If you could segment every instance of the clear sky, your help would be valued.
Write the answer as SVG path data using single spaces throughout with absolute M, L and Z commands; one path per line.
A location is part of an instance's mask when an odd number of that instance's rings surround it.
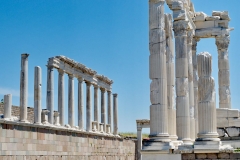
M 20 67 L 20 57 L 21 53 L 29 53 L 29 74 L 28 93 L 29 91 L 28 105 L 33 107 L 34 66 L 40 66 L 42 69 L 42 108 L 46 108 L 46 66 L 48 58 L 58 55 L 64 55 L 79 62 L 96 71 L 114 80 L 113 89 L 113 93 L 118 93 L 119 119 L 119 132 L 136 132 L 136 119 L 149 119 L 150 91 L 150 81 L 148 75 L 149 70 L 148 29 L 148 0 L 96 0 L 92 1 L 84 0 L 40 0 L 36 1 L 30 0 L 0 0 L 1 3 L 0 8 L 0 49 L 0 70 L 0 99 L 2 99 L 4 94 L 13 94 L 13 105 L 19 105 Z M 231 40 L 229 49 L 231 81 L 232 108 L 240 109 L 240 102 L 239 93 L 240 89 L 239 80 L 240 57 L 238 45 L 239 45 L 240 27 L 238 6 L 240 6 L 240 0 L 228 0 L 193 0 L 196 11 L 202 11 L 210 15 L 213 10 L 228 10 L 231 18 L 230 26 L 236 28 L 231 33 Z M 216 81 L 216 91 L 218 91 L 218 82 L 217 51 L 214 39 L 205 39 L 200 41 L 197 48 L 198 52 L 207 51 L 213 55 L 213 76 Z M 57 71 L 55 71 L 54 81 L 55 99 L 55 108 L 57 111 Z M 77 118 L 77 81 L 75 78 L 75 113 Z M 67 76 L 65 76 L 65 107 L 67 116 Z M 166 5 L 166 13 L 172 13 Z

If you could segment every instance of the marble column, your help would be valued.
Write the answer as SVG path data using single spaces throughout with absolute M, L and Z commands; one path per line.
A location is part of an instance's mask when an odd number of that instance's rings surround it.
M 47 95 L 46 99 L 47 103 L 47 110 L 49 111 L 48 116 L 48 122 L 51 124 L 53 124 L 54 120 L 53 113 L 54 115 L 54 74 L 53 70 L 54 71 L 52 66 L 47 66 Z
M 68 124 L 72 127 L 74 127 L 74 76 L 71 74 L 67 75 L 69 76 L 68 85 Z
M 83 130 L 84 129 L 83 124 L 83 85 L 82 81 L 83 83 L 83 78 L 79 77 L 78 80 L 78 125 L 80 130 Z
M 28 54 L 24 53 L 26 54 L 21 54 L 21 64 L 20 81 L 20 121 L 23 122 L 28 122 L 27 117 L 28 94 L 28 60 L 29 54 Z
M 170 149 L 172 145 L 168 132 L 168 114 L 167 91 L 167 87 L 166 50 L 166 40 L 165 23 L 164 6 L 165 0 L 149 0 L 149 47 L 150 51 L 149 62 L 149 77 L 151 81 L 150 88 L 150 103 L 151 101 L 150 110 L 150 140 L 147 141 L 143 147 L 143 150 L 147 151 L 152 150 L 160 150 L 168 154 Z
M 58 107 L 59 117 L 59 121 L 62 126 L 64 126 L 64 71 L 60 69 L 58 69 L 59 74 L 58 75 Z
M 197 38 L 193 38 L 192 45 L 192 56 L 193 72 L 193 76 L 194 92 L 194 111 L 195 127 L 195 137 L 197 137 L 198 129 L 198 82 L 197 65 L 197 53 L 196 55 L 197 49 L 197 42 L 201 39 Z
M 34 123 L 37 124 L 41 124 L 41 113 L 42 109 L 41 102 L 41 95 L 42 81 L 41 68 L 38 66 L 35 67 L 34 78 Z
M 176 91 L 176 113 L 177 131 L 178 139 L 183 141 L 183 143 L 187 145 L 191 145 L 192 143 L 190 136 L 190 119 L 189 102 L 188 71 L 188 66 L 187 37 L 188 21 L 180 20 L 178 21 L 174 21 L 173 25 L 175 36 L 175 57 L 176 65 L 175 63 Z
M 168 114 L 168 126 L 169 138 L 173 141 L 177 140 L 176 129 L 176 117 L 175 98 L 175 80 L 174 61 L 174 47 L 173 42 L 172 25 L 172 15 L 170 14 L 165 14 L 165 21 L 166 39 L 166 60 L 167 78 L 167 96 Z
M 187 33 L 187 45 L 188 63 L 188 80 L 189 98 L 189 102 L 190 120 L 190 137 L 193 142 L 194 142 L 196 137 L 195 130 L 195 126 L 194 111 L 195 113 L 194 106 L 194 92 L 193 75 L 193 71 L 192 54 L 192 43 L 194 32 L 193 30 L 189 30 Z
M 104 88 L 100 88 L 101 92 L 101 123 L 103 123 L 103 129 L 105 133 L 106 131 L 106 118 L 105 103 L 105 95 L 106 89 Z
M 230 36 L 222 36 L 220 37 L 216 37 L 216 43 L 218 51 L 218 66 L 219 70 L 218 74 L 219 88 L 219 108 L 226 108 L 231 109 L 231 101 L 230 82 L 230 78 L 229 63 L 229 59 L 228 48 L 230 40 Z
M 111 99 L 111 91 L 107 91 L 108 101 L 108 123 L 110 126 L 110 133 L 112 129 L 112 112 Z
M 118 107 L 117 96 L 119 96 L 115 93 L 114 95 L 113 93 L 113 133 L 114 135 L 118 135 Z
M 98 124 L 99 126 L 98 113 L 98 91 L 99 87 L 96 85 L 94 85 L 94 121 L 98 122 L 97 123 L 97 130 L 99 130 Z
M 137 143 L 138 149 L 137 160 L 142 160 L 142 157 L 140 152 L 142 149 L 142 128 L 139 123 L 138 125 L 137 123 L 137 141 L 138 145 Z
M 218 137 L 216 122 L 216 108 L 215 99 L 216 101 L 215 84 L 214 80 L 211 76 L 212 72 L 212 59 L 211 55 L 207 52 L 202 52 L 197 56 L 198 66 L 198 73 L 199 77 L 198 86 L 198 102 L 199 124 L 199 128 L 198 137 L 194 145 L 194 152 L 201 152 L 197 150 L 206 150 L 210 151 L 214 149 L 215 150 L 219 151 L 220 144 L 220 140 Z M 206 147 L 201 147 L 204 146 Z
M 10 94 L 6 94 L 8 95 L 4 95 L 4 119 L 9 120 L 11 119 L 12 103 L 12 95 Z
M 86 90 L 86 131 L 88 131 L 88 132 L 92 130 L 91 115 L 91 90 L 90 86 L 91 88 L 91 84 L 90 82 L 86 82 L 86 87 L 87 85 Z

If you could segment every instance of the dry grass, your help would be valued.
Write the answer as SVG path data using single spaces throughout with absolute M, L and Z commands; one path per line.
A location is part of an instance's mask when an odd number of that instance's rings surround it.
M 118 134 L 122 137 L 127 138 L 137 138 L 137 134 L 133 132 L 121 132 Z M 148 135 L 150 134 L 142 133 L 142 139 L 148 139 L 149 138 Z

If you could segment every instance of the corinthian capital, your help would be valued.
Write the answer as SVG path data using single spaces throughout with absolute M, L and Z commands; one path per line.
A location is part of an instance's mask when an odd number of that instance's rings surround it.
M 200 38 L 193 38 L 192 43 L 192 50 L 196 51 L 197 44 L 200 40 Z
M 228 49 L 228 48 L 230 41 L 230 36 L 226 36 L 222 37 L 217 37 L 216 39 L 216 43 L 218 50 L 227 49 Z
M 194 32 L 193 30 L 189 30 L 187 33 L 187 44 L 192 44 Z
M 188 22 L 186 21 L 175 21 L 173 24 L 173 29 L 176 37 L 177 36 L 183 36 L 187 34 L 188 24 Z

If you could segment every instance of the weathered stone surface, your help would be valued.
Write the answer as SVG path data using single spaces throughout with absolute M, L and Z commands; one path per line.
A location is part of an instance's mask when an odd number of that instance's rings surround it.
M 197 29 L 200 29 L 211 28 L 215 27 L 215 21 L 196 21 L 195 24 Z
M 226 130 L 228 133 L 230 137 L 238 137 L 239 135 L 239 130 L 240 132 L 239 128 L 226 128 Z
M 167 102 L 165 96 L 160 96 L 163 94 L 167 95 L 167 85 L 166 87 L 167 82 L 166 79 L 153 79 L 150 86 L 150 96 L 151 104 L 166 104 L 167 106 Z
M 222 129 L 217 129 L 217 131 L 219 135 L 219 137 L 224 137 L 225 133 L 226 132 Z
M 173 10 L 173 20 L 175 21 L 182 20 L 186 20 L 187 19 L 187 15 L 185 14 L 187 14 L 185 10 Z
M 195 154 L 182 154 L 182 159 L 185 160 L 195 160 Z
M 230 155 L 229 153 L 219 153 L 218 156 L 218 158 L 223 159 L 227 159 L 231 156 Z
M 172 4 L 172 10 L 183 10 L 184 9 L 184 5 L 182 1 L 173 1 Z
M 217 154 L 215 153 L 207 153 L 207 158 L 210 159 L 217 159 Z
M 220 20 L 220 16 L 208 16 L 210 17 L 206 17 L 206 21 L 211 21 Z
M 196 158 L 199 159 L 206 159 L 207 158 L 207 154 L 202 153 L 198 153 L 197 155 L 196 153 Z
M 205 21 L 205 20 L 207 16 L 205 13 L 201 12 L 196 12 L 195 15 L 196 15 L 194 21 Z

